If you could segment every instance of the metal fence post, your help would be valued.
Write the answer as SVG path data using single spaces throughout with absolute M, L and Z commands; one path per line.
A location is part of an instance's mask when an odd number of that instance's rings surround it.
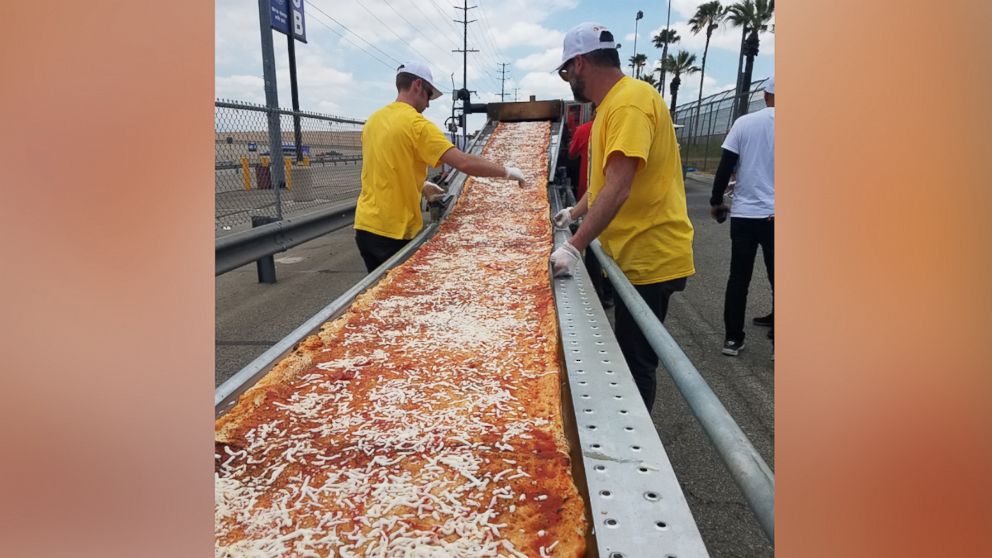
M 273 40 L 270 19 L 271 11 L 270 0 L 258 0 L 260 33 L 263 64 L 263 70 L 268 120 L 268 126 L 270 149 L 272 180 L 276 198 L 276 219 L 281 221 L 282 217 L 281 189 L 285 183 L 285 177 L 283 165 L 282 140 L 274 55 Z
M 273 255 L 267 255 L 256 260 L 256 266 L 258 283 L 273 284 L 277 282 L 276 271 Z M 251 221 L 252 228 L 258 227 L 275 222 L 280 220 L 265 216 L 252 216 Z
M 708 118 L 709 124 L 705 141 L 703 165 L 703 169 L 708 170 L 708 154 L 713 131 L 714 123 L 716 116 L 716 112 L 720 109 L 712 107 L 717 107 L 721 101 L 715 101 L 710 103 L 711 107 L 708 112 L 709 120 Z

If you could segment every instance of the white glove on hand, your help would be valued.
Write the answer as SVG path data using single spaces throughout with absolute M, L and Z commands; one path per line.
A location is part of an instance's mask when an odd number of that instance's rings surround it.
M 574 268 L 581 256 L 580 252 L 567 241 L 551 254 L 551 262 L 554 277 L 571 276 Z
M 518 181 L 519 185 L 523 186 L 525 181 L 525 177 L 520 169 L 512 166 L 505 166 L 505 178 L 509 179 L 513 179 Z
M 445 194 L 445 190 L 433 182 L 425 181 L 423 185 L 422 193 L 428 202 L 432 202 Z
M 573 222 L 571 215 L 572 207 L 568 207 L 556 213 L 552 220 L 556 228 L 561 229 L 567 229 Z

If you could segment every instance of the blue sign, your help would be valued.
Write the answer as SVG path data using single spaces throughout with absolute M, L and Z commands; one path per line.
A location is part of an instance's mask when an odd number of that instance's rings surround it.
M 294 143 L 283 143 L 282 148 L 284 153 L 295 153 L 296 147 Z M 303 145 L 301 148 L 301 154 L 305 156 L 309 156 L 310 151 L 309 146 Z
M 289 35 L 291 30 L 294 38 L 301 42 L 306 43 L 305 22 L 303 0 L 270 0 L 271 13 L 270 18 L 272 29 L 284 34 Z
M 247 147 L 249 152 L 256 152 L 257 150 L 257 143 L 255 142 L 248 142 Z

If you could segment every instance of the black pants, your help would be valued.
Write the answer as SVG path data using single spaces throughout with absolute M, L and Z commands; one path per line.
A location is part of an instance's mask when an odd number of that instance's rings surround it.
M 365 263 L 368 272 L 370 273 L 403 248 L 410 240 L 394 239 L 379 235 L 366 231 L 356 229 L 356 242 L 360 253 Z
M 761 246 L 768 277 L 774 292 L 774 219 L 754 218 L 731 218 L 730 229 L 732 248 L 730 271 L 725 298 L 724 318 L 726 340 L 742 341 L 744 337 L 745 312 L 748 293 L 758 246 Z
M 591 249 L 587 249 L 585 252 L 584 260 L 590 280 L 601 302 L 606 306 L 606 302 L 614 300 L 613 294 L 612 285 L 605 276 L 597 258 L 596 258 Z
M 657 356 L 633 319 L 622 298 L 618 296 L 615 300 L 615 321 L 614 332 L 623 355 L 629 366 L 637 387 L 648 410 L 652 408 L 655 398 L 657 384 L 656 371 L 659 362 Z M 685 290 L 687 278 L 644 285 L 635 285 L 635 288 L 660 321 L 664 322 L 672 293 Z

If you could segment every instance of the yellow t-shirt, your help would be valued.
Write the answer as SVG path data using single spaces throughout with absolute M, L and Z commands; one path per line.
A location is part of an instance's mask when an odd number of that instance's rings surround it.
M 402 102 L 393 102 L 372 114 L 367 120 L 362 131 L 362 162 L 361 189 L 355 215 L 355 228 L 394 239 L 411 239 L 419 232 L 423 225 L 420 207 L 421 194 L 428 167 L 437 166 L 442 155 L 453 146 L 439 129 L 409 104 Z
M 613 86 L 596 110 L 596 117 L 591 131 L 588 203 L 591 208 L 605 181 L 605 165 L 609 155 L 615 152 L 640 159 L 628 198 L 613 219 L 599 237 L 605 252 L 616 261 L 632 284 L 641 285 L 677 279 L 694 274 L 692 250 L 693 228 L 688 216 L 677 141 L 668 109 L 659 94 L 648 83 L 625 76 Z

